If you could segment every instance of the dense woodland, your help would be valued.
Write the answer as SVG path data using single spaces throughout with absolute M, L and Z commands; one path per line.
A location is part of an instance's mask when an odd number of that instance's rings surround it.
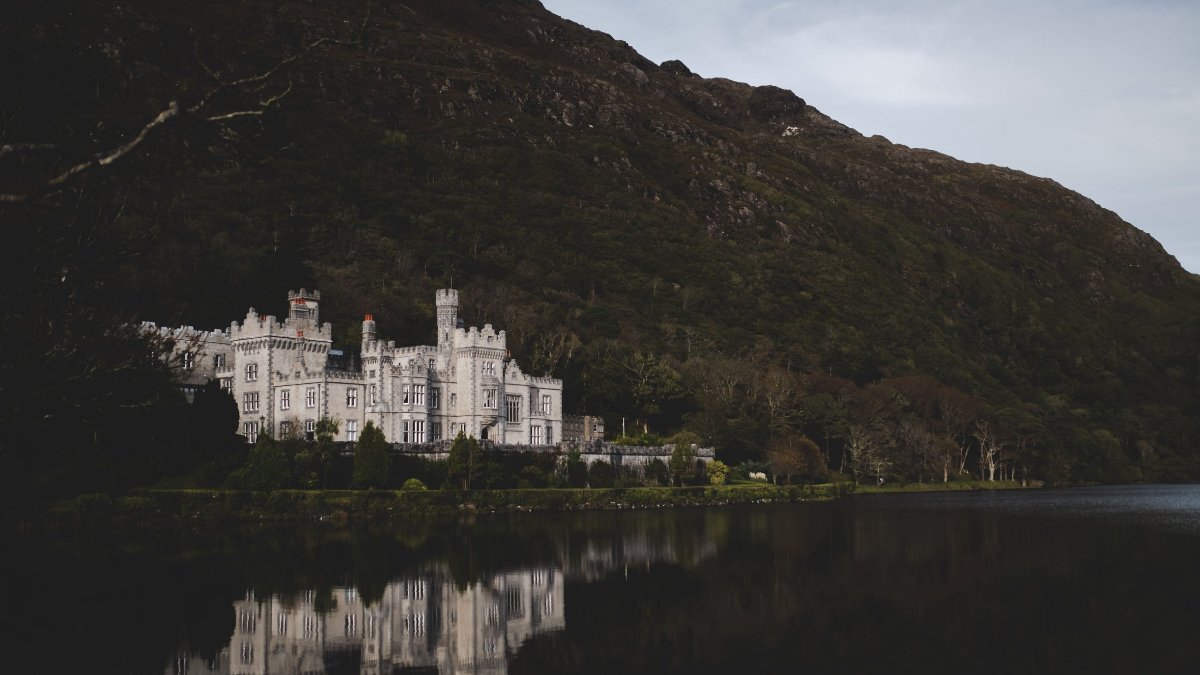
M 632 435 L 694 434 L 731 466 L 761 466 L 799 480 L 820 470 L 865 481 L 938 481 L 966 476 L 1077 482 L 1200 478 L 1200 283 L 1148 236 L 1094 203 L 1048 180 L 901 146 L 845 128 L 790 92 L 692 75 L 682 63 L 651 64 L 625 44 L 553 16 L 535 2 L 261 3 L 77 2 L 62 0 L 6 8 L 0 23 L 0 218 L 5 229 L 0 416 L 4 459 L 30 492 L 117 490 L 199 470 L 233 473 L 247 455 L 217 461 L 234 429 L 216 404 L 186 405 L 173 386 L 163 344 L 136 333 L 136 320 L 214 328 L 241 318 L 248 306 L 281 313 L 287 288 L 318 287 L 338 344 L 354 350 L 362 313 L 375 314 L 382 338 L 425 344 L 434 334 L 433 289 L 458 287 L 467 323 L 504 327 L 515 356 L 529 371 L 565 379 L 568 413 L 597 414 Z

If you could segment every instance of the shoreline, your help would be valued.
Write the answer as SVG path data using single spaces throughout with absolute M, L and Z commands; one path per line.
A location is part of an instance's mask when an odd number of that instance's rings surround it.
M 413 517 L 500 513 L 564 512 L 599 510 L 631 510 L 828 501 L 861 494 L 1030 489 L 1041 487 L 1040 483 L 1021 484 L 1015 481 L 967 481 L 963 482 L 857 486 L 850 482 L 802 485 L 742 484 L 718 486 L 480 490 L 284 490 L 261 492 L 218 489 L 139 489 L 116 499 L 104 494 L 88 494 L 43 505 L 26 504 L 24 515 L 9 514 L 9 529 L 27 532 L 112 528 L 120 532 L 173 527 L 216 527 L 235 524 L 279 522 L 386 523 Z

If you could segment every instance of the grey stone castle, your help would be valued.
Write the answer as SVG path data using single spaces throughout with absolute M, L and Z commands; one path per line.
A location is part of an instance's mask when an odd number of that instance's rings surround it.
M 426 444 L 463 434 L 505 445 L 554 446 L 563 438 L 562 380 L 525 374 L 509 355 L 505 333 L 490 326 L 464 328 L 458 317 L 458 291 L 449 288 L 436 291 L 437 344 L 425 346 L 402 346 L 378 339 L 372 314 L 364 317 L 359 360 L 332 349 L 332 324 L 319 322 L 320 292 L 303 289 L 288 293 L 289 312 L 284 320 L 250 309 L 242 323 L 233 322 L 227 330 L 199 331 L 191 327 L 172 329 L 146 323 L 142 326 L 174 341 L 183 386 L 197 386 L 215 378 L 233 396 L 240 409 L 239 431 L 251 441 L 263 430 L 278 438 L 313 434 L 318 419 L 329 418 L 338 422 L 337 441 L 356 441 L 367 422 L 373 422 L 391 443 Z

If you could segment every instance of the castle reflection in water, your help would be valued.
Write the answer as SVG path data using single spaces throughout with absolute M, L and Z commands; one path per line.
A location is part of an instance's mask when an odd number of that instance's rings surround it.
M 170 674 L 222 673 L 232 675 L 262 675 L 285 673 L 322 673 L 349 668 L 366 675 L 414 669 L 442 673 L 506 673 L 506 653 L 514 652 L 529 636 L 564 628 L 562 576 L 553 568 L 535 568 L 499 574 L 458 589 L 445 574 L 433 573 L 396 580 L 385 588 L 382 600 L 367 605 L 351 587 L 333 588 L 332 598 L 319 599 L 314 591 L 306 591 L 302 597 L 286 601 L 278 597 L 256 598 L 252 592 L 234 604 L 235 624 L 230 644 L 212 661 L 181 654 L 165 671 Z
M 290 597 L 256 597 L 252 590 L 233 605 L 235 623 L 229 644 L 210 660 L 191 652 L 181 652 L 164 670 L 165 675 L 268 675 L 348 672 L 375 675 L 409 672 L 450 674 L 469 673 L 507 673 L 507 661 L 529 637 L 565 629 L 564 577 L 588 581 L 660 561 L 691 566 L 715 553 L 717 547 L 710 542 L 681 550 L 668 538 L 654 532 L 631 532 L 609 541 L 590 541 L 578 548 L 566 567 L 548 566 L 493 573 L 467 585 L 456 584 L 443 564 L 425 572 L 392 580 L 377 602 L 365 602 L 354 587 L 336 587 L 322 596 L 312 590 Z

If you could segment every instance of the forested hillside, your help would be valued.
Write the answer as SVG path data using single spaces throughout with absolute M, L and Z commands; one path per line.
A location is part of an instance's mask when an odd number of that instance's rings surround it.
M 890 479 L 937 480 L 964 471 L 1082 481 L 1200 478 L 1200 279 L 1188 273 L 1148 235 L 1086 198 L 1045 179 L 866 137 L 829 118 L 791 91 L 696 76 L 682 62 L 651 63 L 623 42 L 556 17 L 534 2 L 486 0 L 256 2 L 80 1 L 18 2 L 0 14 L 0 215 L 7 231 L 2 409 L 19 466 L 48 443 L 71 458 L 139 436 L 112 422 L 167 404 L 162 371 L 142 363 L 121 326 L 135 318 L 214 329 L 242 316 L 248 306 L 281 314 L 287 288 L 318 287 L 338 342 L 353 347 L 362 313 L 374 313 L 382 336 L 411 344 L 433 340 L 433 289 L 453 284 L 461 293 L 465 321 L 506 328 L 514 354 L 526 369 L 566 379 L 568 412 L 602 414 L 613 428 L 669 435 L 685 429 L 716 445 L 727 462 L 765 458 L 784 463 L 810 437 L 833 469 Z M 170 453 L 171 424 L 155 432 L 153 456 Z

